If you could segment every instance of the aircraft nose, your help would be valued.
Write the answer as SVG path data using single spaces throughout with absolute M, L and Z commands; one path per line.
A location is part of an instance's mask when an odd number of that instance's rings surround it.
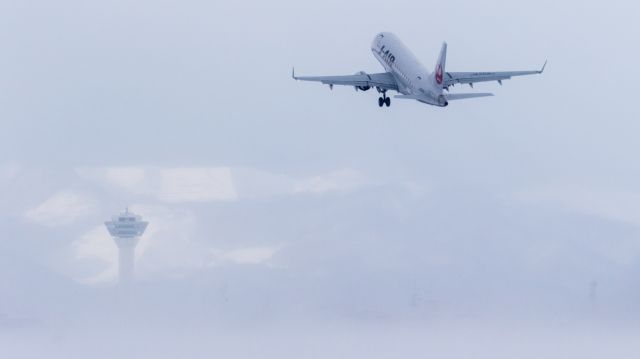
M 384 38 L 385 37 L 385 33 L 378 33 L 374 38 L 372 42 L 371 47 L 373 49 L 375 49 L 379 47 L 381 42 Z

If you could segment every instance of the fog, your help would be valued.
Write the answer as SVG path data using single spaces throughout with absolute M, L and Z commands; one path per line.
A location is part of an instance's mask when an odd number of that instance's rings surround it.
M 0 1 L 0 266 L 0 356 L 19 358 L 161 358 L 194 357 L 265 358 L 388 357 L 497 358 L 632 357 L 640 352 L 640 166 L 637 161 L 639 124 L 635 96 L 638 74 L 638 6 L 630 2 L 475 1 L 323 2 L 87 1 Z M 377 32 L 394 31 L 430 69 L 443 40 L 449 43 L 447 71 L 533 70 L 549 59 L 544 75 L 454 88 L 452 92 L 494 92 L 496 97 L 452 102 L 446 109 L 395 99 L 390 108 L 378 109 L 376 93 L 291 80 L 292 66 L 299 75 L 333 75 L 383 71 L 368 48 Z M 117 285 L 118 251 L 103 223 L 127 207 L 150 222 L 136 250 L 136 282 L 128 288 Z

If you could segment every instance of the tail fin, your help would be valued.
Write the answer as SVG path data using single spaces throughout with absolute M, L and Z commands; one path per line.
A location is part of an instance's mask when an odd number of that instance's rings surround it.
M 434 70 L 433 77 L 436 84 L 439 88 L 443 88 L 445 70 L 447 43 L 443 42 L 439 57 Z

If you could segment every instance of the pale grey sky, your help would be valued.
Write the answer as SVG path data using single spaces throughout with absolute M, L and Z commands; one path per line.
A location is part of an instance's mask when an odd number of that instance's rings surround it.
M 154 1 L 0 1 L 0 229 L 0 353 L 37 358 L 50 345 L 52 357 L 95 355 L 92 344 L 103 334 L 120 344 L 100 355 L 124 354 L 130 342 L 118 331 L 126 326 L 148 332 L 141 343 L 169 337 L 174 326 L 187 333 L 165 351 L 158 346 L 152 356 L 173 358 L 172 350 L 211 353 L 206 343 L 214 336 L 229 357 L 282 356 L 279 347 L 293 341 L 297 357 L 352 356 L 388 357 L 385 353 L 510 357 L 515 353 L 587 355 L 637 350 L 630 328 L 640 319 L 640 184 L 638 108 L 635 97 L 639 67 L 637 5 L 627 1 L 474 1 L 266 2 Z M 316 75 L 382 71 L 368 49 L 372 38 L 379 31 L 394 31 L 430 69 L 442 41 L 449 42 L 448 71 L 537 69 L 549 59 L 544 75 L 453 90 L 495 92 L 494 98 L 454 102 L 446 110 L 397 99 L 389 109 L 378 109 L 376 93 L 293 81 L 289 76 L 293 65 L 300 74 Z M 139 288 L 130 306 L 140 312 L 130 320 L 114 298 L 117 252 L 102 223 L 128 204 L 152 223 L 138 248 Z M 482 344 L 512 331 L 524 319 L 572 328 L 596 317 L 621 332 L 587 348 L 559 345 L 541 324 L 527 326 L 528 339 L 512 348 Z M 454 328 L 492 324 L 507 322 L 470 345 L 469 353 L 418 343 L 455 342 L 466 335 Z M 277 323 L 282 324 L 264 341 L 234 353 L 234 345 Z M 574 334 L 567 341 L 585 342 L 599 331 Z M 358 351 L 362 343 L 384 342 L 387 335 L 395 341 Z M 340 334 L 346 332 L 340 346 L 326 349 Z M 432 332 L 439 324 L 448 328 L 440 338 Z M 83 332 L 82 346 L 71 338 Z M 394 322 L 390 333 L 379 328 Z M 333 332 L 316 343 L 312 338 Z

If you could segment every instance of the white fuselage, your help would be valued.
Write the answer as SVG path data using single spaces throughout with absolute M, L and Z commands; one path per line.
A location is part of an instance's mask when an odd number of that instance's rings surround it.
M 419 101 L 438 106 L 443 105 L 442 98 L 443 87 L 437 84 L 432 74 L 424 67 L 407 47 L 402 43 L 398 37 L 391 33 L 387 32 L 377 34 L 372 43 L 371 49 L 376 59 L 381 63 L 385 70 L 393 75 L 397 83 L 399 92 L 405 95 L 418 96 L 420 97 Z

